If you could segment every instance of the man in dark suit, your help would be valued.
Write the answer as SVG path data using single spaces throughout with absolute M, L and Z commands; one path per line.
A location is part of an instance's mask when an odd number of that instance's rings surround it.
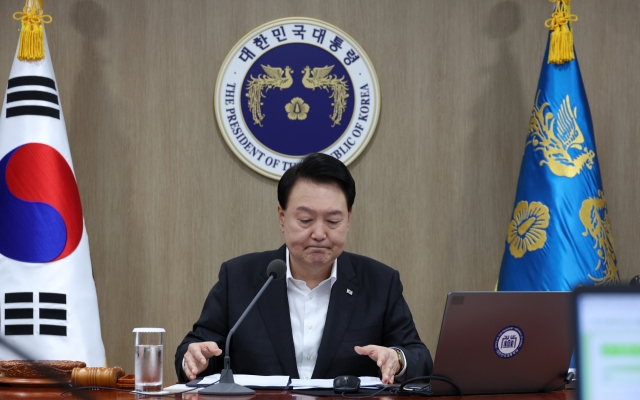
M 432 358 L 426 346 L 421 342 L 404 298 L 398 272 L 372 259 L 343 251 L 347 236 L 355 194 L 355 184 L 346 166 L 332 156 L 316 153 L 306 157 L 298 164 L 285 172 L 278 185 L 278 219 L 286 243 L 278 250 L 245 255 L 223 263 L 216 283 L 206 299 L 201 316 L 177 349 L 175 363 L 179 380 L 191 379 L 220 371 L 222 367 L 222 354 L 228 332 L 238 319 L 267 279 L 266 266 L 274 259 L 286 260 L 287 267 L 286 279 L 272 282 L 231 338 L 230 349 L 233 370 L 235 374 L 288 375 L 294 378 L 334 378 L 341 375 L 374 376 L 380 373 L 385 383 L 426 375 L 432 371 Z

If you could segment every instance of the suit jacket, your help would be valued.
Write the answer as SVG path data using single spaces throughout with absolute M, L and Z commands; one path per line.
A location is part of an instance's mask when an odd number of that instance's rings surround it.
M 379 369 L 374 361 L 355 352 L 354 347 L 372 344 L 403 349 L 407 364 L 406 379 L 430 374 L 433 365 L 430 353 L 419 337 L 410 312 L 402 294 L 402 285 L 397 271 L 370 258 L 344 252 L 338 257 L 336 281 L 332 287 L 325 325 L 312 378 L 334 378 L 341 375 L 379 376 Z M 272 282 L 232 336 L 230 345 L 231 367 L 236 374 L 274 375 L 287 375 L 298 378 L 285 278 Z M 187 380 L 182 368 L 182 360 L 189 344 L 195 342 L 214 341 L 224 352 L 227 334 L 267 280 L 266 267 L 274 259 L 285 259 L 285 245 L 277 250 L 245 255 L 223 263 L 219 273 L 219 279 L 208 295 L 199 319 L 176 350 L 175 367 L 180 381 Z M 200 376 L 218 373 L 223 367 L 223 355 L 210 359 L 208 368 Z

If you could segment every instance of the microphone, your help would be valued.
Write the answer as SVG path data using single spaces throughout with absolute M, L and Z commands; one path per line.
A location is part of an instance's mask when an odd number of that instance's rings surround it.
M 275 259 L 268 264 L 267 271 L 268 276 L 274 275 L 274 280 L 278 280 L 284 278 L 286 275 L 286 268 L 287 270 L 286 264 L 283 260 Z
M 220 374 L 220 378 L 219 383 L 211 385 L 199 391 L 199 394 L 224 395 L 245 395 L 255 394 L 255 391 L 235 383 L 230 365 L 230 360 L 229 351 L 231 338 L 233 334 L 265 290 L 272 281 L 282 279 L 286 274 L 286 264 L 283 260 L 275 259 L 269 263 L 267 269 L 268 279 L 244 312 L 229 332 L 227 336 L 225 348 L 224 367 Z

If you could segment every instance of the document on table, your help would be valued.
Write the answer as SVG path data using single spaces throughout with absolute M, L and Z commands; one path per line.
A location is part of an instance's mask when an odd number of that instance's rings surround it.
M 244 386 L 256 388 L 264 387 L 269 388 L 277 387 L 281 388 L 302 389 L 333 388 L 333 379 L 292 379 L 289 386 L 289 376 L 263 376 L 235 374 L 234 379 L 235 383 Z M 203 378 L 198 384 L 199 388 L 188 387 L 183 384 L 179 384 L 164 388 L 164 391 L 174 393 L 192 389 L 194 393 L 198 391 L 203 387 L 220 382 L 220 373 Z M 385 386 L 379 378 L 375 377 L 365 377 L 360 377 L 361 383 L 360 387 L 372 389 L 377 388 L 381 388 Z
M 288 387 L 289 381 L 289 376 L 280 376 L 276 375 L 272 376 L 245 375 L 241 374 L 234 374 L 234 382 L 239 385 L 254 387 L 280 387 L 284 388 Z M 220 378 L 220 374 L 214 374 L 203 378 L 197 385 L 210 385 L 218 382 Z
M 183 392 L 196 393 L 200 390 L 204 388 L 204 387 L 200 388 L 200 387 L 193 388 L 195 387 L 189 387 L 184 384 L 176 384 L 171 386 L 163 388 L 163 391 L 174 394 Z
M 258 389 L 263 388 L 280 388 L 285 389 L 289 387 L 289 376 L 263 376 L 251 375 L 235 374 L 234 379 L 235 383 L 244 386 Z M 219 383 L 220 374 L 206 376 L 207 377 L 195 382 L 197 384 L 188 386 L 184 384 L 179 384 L 164 388 L 164 391 L 167 391 L 171 393 L 177 393 L 185 391 L 196 393 L 201 389 L 210 385 Z
M 292 389 L 304 389 L 327 388 L 333 388 L 333 379 L 292 379 L 291 385 L 290 385 Z M 360 387 L 363 388 L 380 388 L 385 386 L 382 382 L 379 377 L 370 377 L 364 376 L 359 378 L 361 382 Z

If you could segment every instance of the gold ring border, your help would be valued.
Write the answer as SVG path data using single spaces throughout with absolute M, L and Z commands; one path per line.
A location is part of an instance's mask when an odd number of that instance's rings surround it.
M 351 164 L 364 150 L 368 145 L 376 130 L 380 114 L 381 100 L 379 82 L 378 76 L 368 55 L 356 40 L 350 35 L 341 29 L 329 23 L 318 19 L 305 17 L 287 17 L 270 21 L 255 28 L 248 33 L 235 43 L 227 55 L 224 60 L 217 77 L 214 95 L 214 111 L 218 127 L 225 142 L 234 154 L 247 166 L 262 175 L 275 180 L 279 180 L 282 174 L 277 175 L 252 163 L 247 157 L 234 147 L 224 127 L 224 121 L 219 114 L 218 106 L 218 97 L 222 82 L 222 77 L 228 68 L 232 58 L 246 40 L 254 35 L 258 32 L 268 29 L 270 27 L 296 21 L 308 21 L 320 25 L 325 25 L 338 32 L 350 40 L 366 61 L 366 66 L 374 80 L 375 91 L 378 97 L 369 135 L 365 139 L 357 151 L 346 159 L 341 161 L 347 166 Z M 302 156 L 286 156 L 290 158 L 302 158 Z M 345 135 L 343 134 L 338 141 Z

